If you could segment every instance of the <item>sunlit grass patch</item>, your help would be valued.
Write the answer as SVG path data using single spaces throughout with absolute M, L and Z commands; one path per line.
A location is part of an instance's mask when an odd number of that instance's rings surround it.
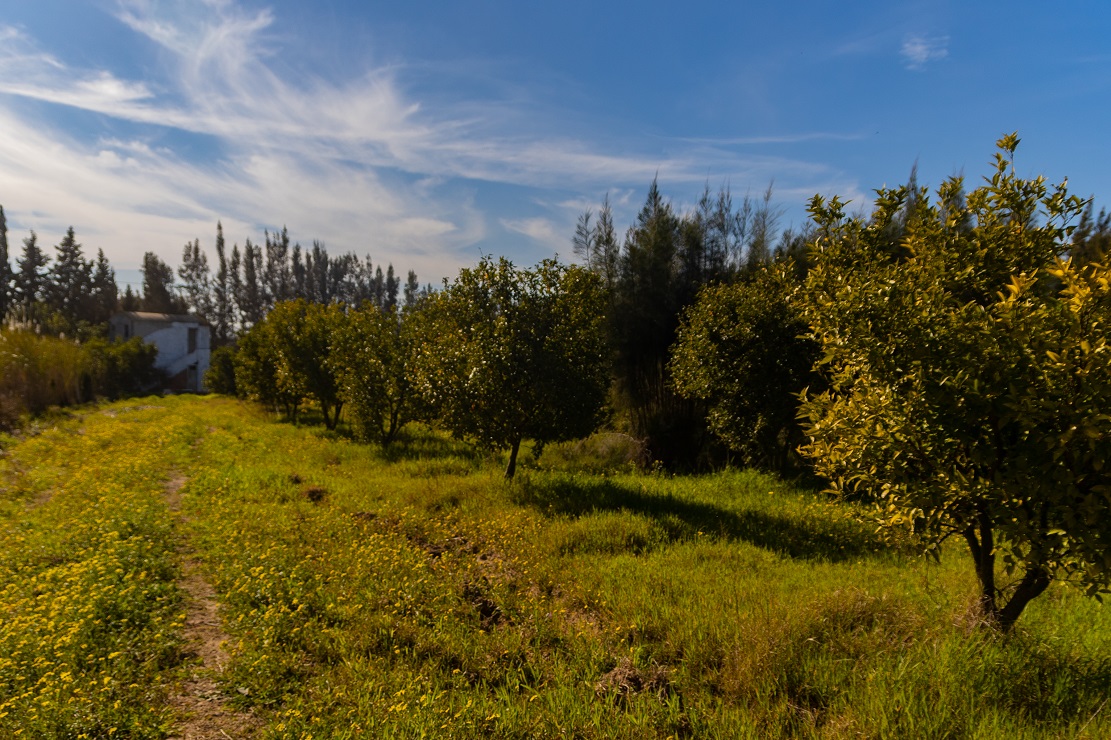
M 255 407 L 224 399 L 182 398 L 104 407 L 15 444 L 0 461 L 2 609 L 0 675 L 0 734 L 27 726 L 43 737 L 102 736 L 160 737 L 171 721 L 162 701 L 179 674 L 181 605 L 174 543 L 186 543 L 219 594 L 231 661 L 219 679 L 227 699 L 262 714 L 267 738 L 476 737 L 1104 737 L 1111 727 L 1099 707 L 1110 693 L 1111 616 L 1064 585 L 1034 603 L 1011 637 L 986 635 L 966 617 L 975 585 L 961 549 L 949 548 L 938 565 L 917 556 L 910 543 L 883 542 L 844 505 L 762 474 L 736 471 L 693 477 L 524 468 L 513 485 L 502 481 L 501 462 L 423 428 L 385 451 L 312 427 L 276 423 Z M 159 495 L 171 471 L 184 476 L 179 522 L 170 516 Z
M 168 456 L 194 432 L 167 407 L 136 413 L 130 425 L 91 407 L 85 411 L 10 448 L 5 457 L 0 547 L 0 735 L 7 737 L 161 737 L 167 716 L 160 703 L 166 689 L 161 673 L 179 661 L 181 616 L 171 529 L 159 496 Z

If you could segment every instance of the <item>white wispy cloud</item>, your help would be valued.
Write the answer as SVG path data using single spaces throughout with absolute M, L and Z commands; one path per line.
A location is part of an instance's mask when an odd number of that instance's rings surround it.
M 522 234 L 537 241 L 549 243 L 566 242 L 566 237 L 557 234 L 554 223 L 549 219 L 541 217 L 520 219 L 499 219 L 502 226 L 510 231 Z
M 946 58 L 948 54 L 949 36 L 942 36 L 909 35 L 905 38 L 901 47 L 900 53 L 907 68 L 913 70 L 921 70 L 927 63 Z
M 666 183 L 702 182 L 709 172 L 759 183 L 776 176 L 821 184 L 834 176 L 822 167 L 785 158 L 741 156 L 727 147 L 738 142 L 680 141 L 669 156 L 630 146 L 617 153 L 602 151 L 599 144 L 572 138 L 525 135 L 528 116 L 507 101 L 481 100 L 455 105 L 415 98 L 399 80 L 404 69 L 393 66 L 366 67 L 339 82 L 292 69 L 276 60 L 289 41 L 274 34 L 275 17 L 269 9 L 247 10 L 229 0 L 119 0 L 117 20 L 161 49 L 162 67 L 153 79 L 128 79 L 106 68 L 73 68 L 16 28 L 0 27 L 0 94 L 93 112 L 120 121 L 209 137 L 219 153 L 206 160 L 189 159 L 158 136 L 85 140 L 65 134 L 23 106 L 7 106 L 0 96 L 0 192 L 20 194 L 5 204 L 10 220 L 58 233 L 71 223 L 84 226 L 90 244 L 102 239 L 113 260 L 133 264 L 150 248 L 173 260 L 183 241 L 211 233 L 220 217 L 231 240 L 257 233 L 259 225 L 286 221 L 301 239 L 322 238 L 337 250 L 353 249 L 412 268 L 433 281 L 475 257 L 467 248 L 489 235 L 489 217 L 475 206 L 469 180 L 594 193 L 618 187 L 615 204 L 632 197 L 628 184 L 645 184 L 657 175 Z M 567 214 L 553 212 L 553 218 L 505 218 L 500 226 L 559 250 L 568 243 Z

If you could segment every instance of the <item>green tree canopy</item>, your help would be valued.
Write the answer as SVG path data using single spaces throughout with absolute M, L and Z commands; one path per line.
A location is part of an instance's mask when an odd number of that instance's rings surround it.
M 879 523 L 889 530 L 910 529 L 933 551 L 952 535 L 967 542 L 980 585 L 980 605 L 986 620 L 1007 629 L 1053 579 L 1076 579 L 1095 595 L 1111 583 L 1111 479 L 1103 463 L 1111 440 L 1111 294 L 1108 267 L 1094 263 L 1082 270 L 1060 258 L 1067 250 L 1070 224 L 1084 205 L 1061 185 L 1049 187 L 1043 178 L 1023 179 L 1014 174 L 1013 157 L 1018 141 L 1014 135 L 1000 139 L 995 170 L 983 186 L 963 197 L 960 177 L 943 183 L 935 205 L 924 191 L 880 190 L 870 219 L 845 217 L 842 202 L 814 197 L 810 209 L 817 224 L 803 312 L 823 350 L 830 389 L 809 395 L 804 406 L 811 442 L 805 450 L 836 492 L 871 497 Z M 887 236 L 890 224 L 909 199 L 915 206 L 906 214 L 903 239 L 895 244 Z
M 72 336 L 82 322 L 88 322 L 95 311 L 92 294 L 94 265 L 84 257 L 82 246 L 76 239 L 73 227 L 69 227 L 65 236 L 56 247 L 56 256 L 47 276 L 46 301 L 55 314 L 57 329 Z
M 292 397 L 312 397 L 320 404 L 326 427 L 332 429 L 336 428 L 343 405 L 339 390 L 339 380 L 334 364 L 328 360 L 340 326 L 346 321 L 342 307 L 336 304 L 322 305 L 299 300 L 278 303 L 264 320 L 275 358 L 276 382 L 280 390 Z
M 146 252 L 143 257 L 142 268 L 142 310 L 163 313 L 185 313 L 185 307 L 180 299 L 174 295 L 174 273 L 172 268 L 152 252 Z
M 23 318 L 29 320 L 33 318 L 35 304 L 43 299 L 47 283 L 47 266 L 49 259 L 38 245 L 37 235 L 32 229 L 29 236 L 23 239 L 23 252 L 21 257 L 17 262 L 18 269 L 14 279 L 15 290 L 24 313 Z
M 399 315 L 396 311 L 384 311 L 367 302 L 362 308 L 348 313 L 336 332 L 329 360 L 340 384 L 340 395 L 348 409 L 352 423 L 360 437 L 387 445 L 394 440 L 402 427 L 413 418 L 415 405 L 410 379 L 414 348 L 412 308 Z
M 605 299 L 599 276 L 579 267 L 561 265 L 549 259 L 530 271 L 517 269 L 509 261 L 484 258 L 475 268 L 462 270 L 454 283 L 430 297 L 418 315 L 421 343 L 415 360 L 414 379 L 419 391 L 452 433 L 491 446 L 511 449 L 505 477 L 513 478 L 520 442 L 527 437 L 542 442 L 581 437 L 594 430 L 608 386 L 604 322 Z
M 676 388 L 683 395 L 707 403 L 709 428 L 748 464 L 784 470 L 797 463 L 795 449 L 804 441 L 797 417 L 800 391 L 817 380 L 811 368 L 818 357 L 816 341 L 805 336 L 808 328 L 792 298 L 797 286 L 789 262 L 758 271 L 743 282 L 710 286 L 701 290 L 697 302 L 686 311 L 672 355 L 671 370 Z

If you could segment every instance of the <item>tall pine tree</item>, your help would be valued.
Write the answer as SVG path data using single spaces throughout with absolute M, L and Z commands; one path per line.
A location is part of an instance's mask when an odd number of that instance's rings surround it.
M 240 308 L 243 326 L 248 329 L 260 322 L 267 312 L 264 290 L 260 280 L 263 266 L 262 246 L 252 244 L 248 238 L 245 243 L 243 255 L 243 278 L 241 291 L 237 296 L 237 302 Z
M 180 301 L 174 294 L 174 274 L 172 268 L 151 251 L 144 254 L 142 267 L 143 283 L 142 310 L 159 313 L 181 313 L 185 310 Z
M 268 310 L 278 303 L 292 299 L 292 278 L 289 260 L 290 243 L 287 229 L 283 227 L 282 232 L 273 234 L 265 233 L 265 267 L 263 275 L 263 289 Z
M 188 309 L 206 319 L 210 319 L 213 312 L 211 302 L 210 277 L 207 256 L 200 248 L 199 239 L 195 239 L 192 243 L 187 242 L 183 248 L 182 262 L 177 272 L 180 278 Z
M 36 308 L 43 298 L 46 285 L 46 271 L 48 259 L 38 245 L 36 232 L 31 229 L 29 237 L 23 239 L 23 255 L 17 262 L 18 271 L 15 277 L 15 291 L 24 321 L 36 321 L 40 312 Z
M 217 345 L 222 345 L 228 342 L 233 332 L 232 303 L 233 294 L 227 259 L 225 252 L 226 248 L 222 227 L 222 223 L 218 221 L 215 248 L 217 259 L 217 269 L 212 286 L 212 306 L 213 314 L 212 319 L 215 341 Z
M 4 321 L 13 303 L 13 279 L 14 275 L 10 260 L 7 231 L 6 217 L 2 206 L 0 206 L 0 324 Z
M 91 292 L 93 313 L 91 319 L 92 323 L 101 324 L 106 322 L 116 310 L 118 302 L 118 288 L 115 278 L 115 274 L 102 249 L 98 249 L 97 257 L 93 268 Z
M 74 229 L 71 225 L 62 241 L 56 247 L 56 257 L 48 275 L 49 285 L 46 292 L 46 301 L 54 313 L 58 322 L 57 329 L 63 332 L 73 334 L 81 324 L 91 322 L 94 311 L 91 297 L 93 265 L 83 255 L 82 247 L 76 240 Z

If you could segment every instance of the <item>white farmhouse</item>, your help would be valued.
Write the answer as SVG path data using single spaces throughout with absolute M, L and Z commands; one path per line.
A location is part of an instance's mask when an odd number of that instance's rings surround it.
M 143 312 L 121 312 L 110 318 L 110 338 L 125 341 L 136 336 L 159 349 L 154 365 L 167 375 L 166 390 L 204 392 L 203 377 L 210 364 L 210 329 L 202 318 L 190 315 Z

